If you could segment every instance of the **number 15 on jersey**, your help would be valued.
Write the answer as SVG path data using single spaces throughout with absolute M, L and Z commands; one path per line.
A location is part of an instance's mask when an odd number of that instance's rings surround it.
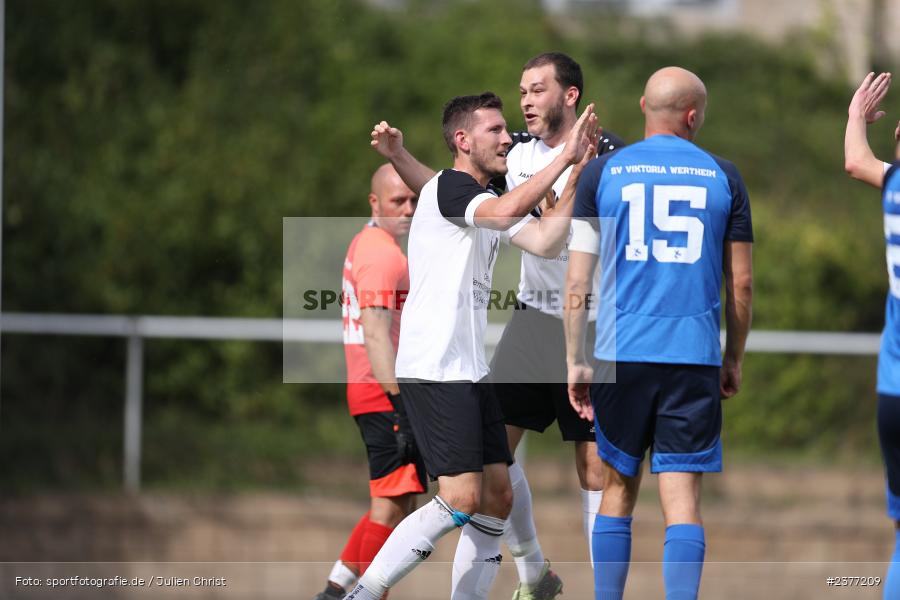
M 689 203 L 691 209 L 705 210 L 707 203 L 707 191 L 706 187 L 675 185 L 654 185 L 651 199 L 652 209 L 652 221 L 655 227 L 663 232 L 682 233 L 687 235 L 687 246 L 672 246 L 667 239 L 652 239 L 652 255 L 658 262 L 692 264 L 701 258 L 704 229 L 704 223 L 695 216 L 671 215 L 671 203 L 681 201 Z M 626 249 L 626 261 L 647 261 L 649 255 L 645 235 L 646 188 L 644 183 L 633 183 L 622 188 L 622 201 L 629 205 L 629 234 Z

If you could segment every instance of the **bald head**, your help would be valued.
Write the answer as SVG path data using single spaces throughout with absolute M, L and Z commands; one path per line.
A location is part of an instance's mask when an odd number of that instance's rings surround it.
M 405 187 L 405 185 L 393 166 L 389 163 L 385 163 L 378 168 L 372 176 L 371 180 L 370 189 L 371 193 L 379 196 L 383 195 L 386 189 L 393 187 Z
M 701 79 L 693 73 L 680 67 L 666 67 L 657 71 L 648 79 L 641 103 L 647 122 L 647 129 L 658 133 L 665 132 L 692 139 L 703 122 L 707 96 L 706 88 Z
M 378 226 L 396 238 L 408 233 L 412 217 L 414 213 L 418 197 L 404 182 L 391 164 L 384 164 L 377 169 L 372 176 L 369 197 L 369 201 L 372 211 L 372 219 Z

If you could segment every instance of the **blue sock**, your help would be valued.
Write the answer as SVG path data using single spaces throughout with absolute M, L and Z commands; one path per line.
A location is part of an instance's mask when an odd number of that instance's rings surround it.
M 666 532 L 663 557 L 663 575 L 666 593 L 665 600 L 697 600 L 705 551 L 705 539 L 703 526 L 691 524 L 679 524 L 667 527 Z
M 883 597 L 886 600 L 900 598 L 900 529 L 896 530 L 895 549 L 890 563 L 888 569 L 885 581 Z
M 594 564 L 595 600 L 621 600 L 622 598 L 629 567 L 631 550 L 631 517 L 611 517 L 597 514 L 592 535 L 592 545 Z

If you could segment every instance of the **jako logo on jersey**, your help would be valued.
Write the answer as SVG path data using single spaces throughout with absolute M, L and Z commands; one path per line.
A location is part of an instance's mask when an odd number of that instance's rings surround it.
M 493 563 L 500 564 L 502 561 L 502 554 L 499 554 L 494 557 L 489 558 L 485 559 L 485 562 L 489 563 Z
M 527 179 L 531 178 L 534 175 L 531 173 L 520 172 L 518 176 L 522 178 Z
M 417 555 L 423 560 L 427 559 L 431 554 L 433 552 L 429 550 L 423 550 L 414 548 L 410 550 Z

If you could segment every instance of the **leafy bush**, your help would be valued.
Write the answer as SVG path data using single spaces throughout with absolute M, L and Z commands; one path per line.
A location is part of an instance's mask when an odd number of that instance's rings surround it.
M 276 317 L 281 314 L 281 218 L 287 216 L 366 216 L 369 175 L 380 160 L 367 146 L 370 126 L 384 118 L 402 127 L 412 151 L 436 167 L 451 163 L 440 136 L 440 108 L 450 96 L 492 89 L 506 98 L 510 129 L 522 129 L 516 89 L 522 63 L 539 52 L 555 49 L 572 53 L 585 68 L 587 99 L 596 100 L 603 125 L 634 142 L 644 129 L 637 103 L 645 79 L 655 69 L 675 62 L 697 71 L 708 85 L 711 105 L 698 143 L 732 160 L 742 170 L 753 200 L 756 236 L 756 328 L 875 330 L 881 328 L 885 282 L 877 194 L 842 174 L 842 134 L 850 91 L 838 74 L 825 79 L 814 65 L 815 35 L 778 47 L 731 35 L 678 41 L 662 24 L 631 25 L 589 13 L 570 21 L 544 17 L 537 2 L 410 2 L 406 12 L 386 11 L 357 0 L 274 0 L 258 3 L 172 0 L 59 2 L 50 0 L 8 2 L 3 308 L 8 311 Z M 341 387 L 282 385 L 279 345 L 149 340 L 147 344 L 145 398 L 147 477 L 158 486 L 192 479 L 214 485 L 301 483 L 295 457 L 357 447 L 356 432 L 345 412 Z M 3 336 L 0 480 L 5 488 L 116 484 L 124 355 L 120 341 L 7 337 Z M 755 355 L 747 360 L 745 393 L 728 404 L 726 434 L 732 447 L 752 452 L 872 453 L 873 360 Z M 871 128 L 878 154 L 889 153 L 890 123 Z M 78 469 L 64 467 L 78 456 Z

